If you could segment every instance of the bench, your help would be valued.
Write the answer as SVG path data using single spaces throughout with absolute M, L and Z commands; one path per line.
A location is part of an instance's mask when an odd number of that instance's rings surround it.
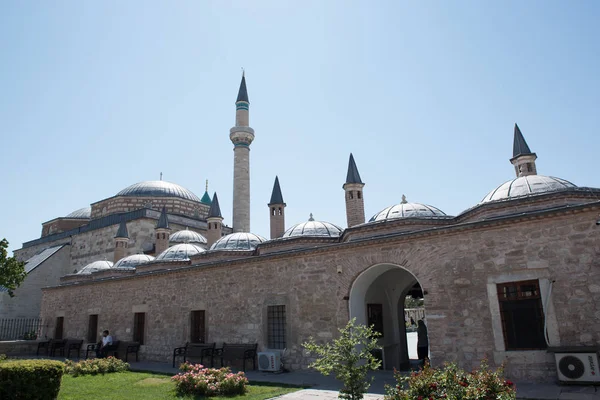
M 224 361 L 230 362 L 236 360 L 242 360 L 243 364 L 243 371 L 245 372 L 246 363 L 247 359 L 252 361 L 253 369 L 256 369 L 256 362 L 257 348 L 258 344 L 239 344 L 223 343 L 223 347 L 215 350 L 215 356 L 220 357 L 221 367 L 225 366 L 224 365 Z
M 50 341 L 49 346 L 48 352 L 51 357 L 53 357 L 56 355 L 56 351 L 59 350 L 60 355 L 64 357 L 64 349 L 66 345 L 67 341 L 67 339 L 54 339 Z
M 174 349 L 173 354 L 173 361 L 172 365 L 174 369 L 177 356 L 178 357 L 183 357 L 183 364 L 190 359 L 200 359 L 200 363 L 204 365 L 204 357 L 210 357 L 211 362 L 209 366 L 213 367 L 214 361 L 215 347 L 215 343 L 188 343 L 183 347 L 179 347 Z
M 105 351 L 107 356 L 112 355 L 115 357 L 118 357 L 118 350 L 120 342 L 121 341 L 112 341 L 114 342 L 110 345 L 106 346 Z M 87 346 L 86 353 L 86 357 L 84 358 L 88 359 L 90 351 L 91 352 L 95 354 L 96 354 L 99 349 L 100 349 L 101 345 L 101 343 L 98 343 L 94 344 L 88 344 Z
M 69 339 L 63 347 L 61 351 L 62 355 L 64 355 L 64 350 L 66 349 L 67 354 L 66 358 L 70 358 L 70 354 L 72 350 L 76 352 L 77 358 L 80 358 L 80 352 L 83 344 L 83 340 L 79 340 Z
M 128 354 L 135 354 L 136 360 L 136 362 L 139 361 L 138 353 L 140 348 L 140 343 L 138 342 L 127 342 L 129 343 L 124 343 L 126 344 L 125 357 L 125 362 L 129 361 L 128 360 Z

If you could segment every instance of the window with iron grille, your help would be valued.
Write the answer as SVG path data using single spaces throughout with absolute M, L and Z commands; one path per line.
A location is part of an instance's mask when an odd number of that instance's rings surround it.
M 140 346 L 144 344 L 145 329 L 145 313 L 134 313 L 134 319 L 133 342 L 139 342 Z
M 268 306 L 267 312 L 268 326 L 268 347 L 272 349 L 286 349 L 286 314 L 285 305 L 278 305 L 276 306 Z
M 191 312 L 191 320 L 190 343 L 205 343 L 205 310 L 197 310 Z
M 541 299 L 539 284 L 538 280 L 523 281 L 498 284 L 497 287 L 506 350 L 533 350 L 546 349 L 547 345 L 544 335 L 544 314 Z
M 98 327 L 98 316 L 99 315 L 95 314 L 93 315 L 89 315 L 88 334 L 88 343 L 96 343 L 97 339 Z

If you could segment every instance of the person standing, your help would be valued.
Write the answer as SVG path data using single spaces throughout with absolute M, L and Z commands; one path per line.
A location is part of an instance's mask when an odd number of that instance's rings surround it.
M 428 344 L 428 336 L 427 327 L 422 319 L 418 321 L 417 336 L 417 352 L 419 360 L 424 360 L 428 358 L 428 351 L 429 353 Z

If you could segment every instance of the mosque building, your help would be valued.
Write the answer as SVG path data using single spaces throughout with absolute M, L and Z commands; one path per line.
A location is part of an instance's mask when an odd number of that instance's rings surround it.
M 305 369 L 312 359 L 301 346 L 310 336 L 322 341 L 332 339 L 351 317 L 378 330 L 384 369 L 407 368 L 410 364 L 404 313 L 406 296 L 424 298 L 432 364 L 453 361 L 469 369 L 485 357 L 495 366 L 504 362 L 510 378 L 535 381 L 555 381 L 557 371 L 551 348 L 599 346 L 600 336 L 600 189 L 579 187 L 566 180 L 537 174 L 536 157 L 515 124 L 512 159 L 516 177 L 496 187 L 470 208 L 456 216 L 447 215 L 439 208 L 402 197 L 399 203 L 386 207 L 366 221 L 364 207 L 365 184 L 351 153 L 343 189 L 347 220 L 347 228 L 314 219 L 288 226 L 285 220 L 286 203 L 277 176 L 269 203 L 270 239 L 251 233 L 249 155 L 255 133 L 249 124 L 249 102 L 246 81 L 243 76 L 236 104 L 236 123 L 229 136 L 234 146 L 234 167 L 232 228 L 225 226 L 217 194 L 200 198 L 179 185 L 163 181 L 141 182 L 66 216 L 43 223 L 42 237 L 23 244 L 15 255 L 26 262 L 28 277 L 13 299 L 0 295 L 0 318 L 40 316 L 45 322 L 43 335 L 88 339 L 91 319 L 97 322 L 97 330 L 108 329 L 119 340 L 141 342 L 140 359 L 170 361 L 174 348 L 193 340 L 222 343 L 258 343 L 259 350 L 284 350 L 288 369 Z

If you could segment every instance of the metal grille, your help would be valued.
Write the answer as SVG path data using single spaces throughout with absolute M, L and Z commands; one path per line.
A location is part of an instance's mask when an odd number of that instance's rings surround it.
M 286 349 L 286 314 L 285 305 L 279 305 L 277 306 L 268 306 L 267 315 L 268 313 L 268 347 L 272 349 Z
M 18 319 L 0 319 L 0 340 L 4 341 L 11 340 L 16 340 L 27 339 L 31 340 L 39 338 L 40 329 L 44 326 L 48 326 L 42 324 L 42 320 L 38 318 L 20 318 Z
M 544 334 L 544 317 L 538 280 L 533 280 L 529 281 L 525 281 L 505 283 L 497 285 L 499 303 L 501 313 L 504 337 L 506 350 L 528 350 L 545 349 L 547 346 Z

